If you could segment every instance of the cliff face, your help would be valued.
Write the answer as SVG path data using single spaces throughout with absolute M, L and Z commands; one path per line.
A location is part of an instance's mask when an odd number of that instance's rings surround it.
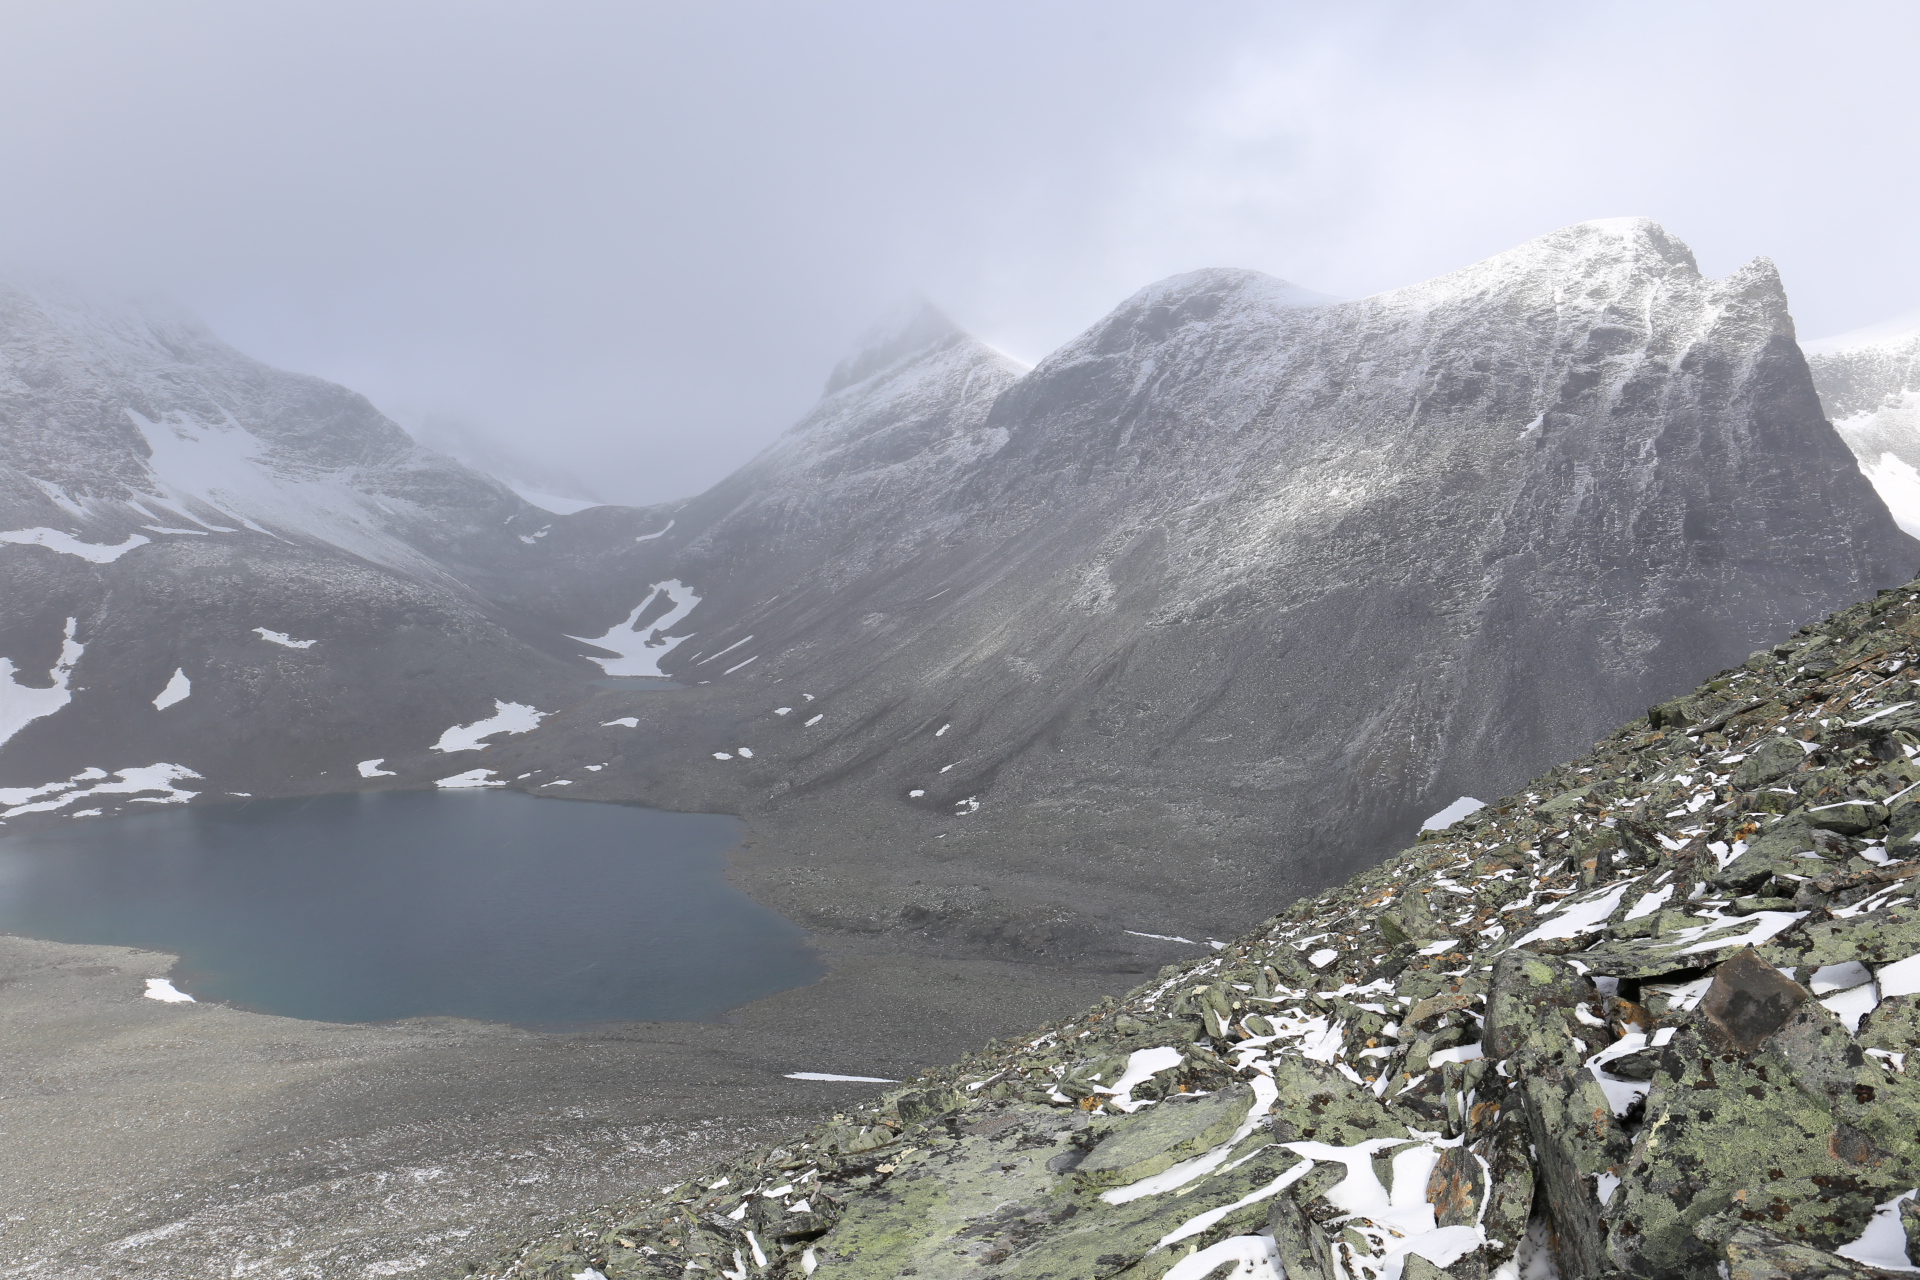
M 744 1277 L 1291 1277 L 1646 1277 L 1886 1277 L 1920 1252 L 1920 751 L 1920 581 L 1796 633 L 1613 734 L 1595 748 L 1369 871 L 1085 1014 L 925 1076 L 829 1124 L 592 1219 L 567 1224 L 497 1265 L 500 1276 L 668 1277 L 699 1270 Z
M 1091 857 L 1103 884 L 1162 905 L 1170 933 L 1239 927 L 1267 900 L 1359 867 L 1459 794 L 1501 791 L 1662 694 L 1740 656 L 1767 635 L 1910 572 L 1916 556 L 1824 420 L 1772 268 L 1758 262 L 1719 282 L 1701 278 L 1685 248 L 1648 221 L 1626 220 L 1574 226 L 1435 281 L 1362 300 L 1337 303 L 1247 271 L 1203 271 L 1153 285 L 1024 376 L 965 338 L 924 326 L 879 369 L 842 386 L 767 456 L 685 509 L 651 551 L 648 582 L 679 582 L 702 599 L 656 640 L 682 636 L 658 669 L 707 688 L 700 729 L 627 756 L 629 784 L 739 807 L 897 831 L 891 844 L 942 853 L 880 872 L 966 889 L 971 867 L 1027 878 L 1021 904 L 970 902 L 954 921 L 1047 908 L 1071 915 Z M 824 850 L 811 874 L 874 883 L 872 850 L 837 868 Z M 649 589 L 638 583 L 606 612 L 613 623 Z M 941 916 L 902 890 L 901 912 Z

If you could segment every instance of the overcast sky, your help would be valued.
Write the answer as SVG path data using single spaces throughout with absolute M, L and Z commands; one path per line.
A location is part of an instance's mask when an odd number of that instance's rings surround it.
M 1004 351 L 1034 361 L 1154 278 L 1205 266 L 1248 266 L 1348 297 L 1415 282 L 1586 217 L 1647 214 L 1690 243 L 1710 275 L 1764 253 L 1781 265 L 1804 337 L 1822 336 L 1920 308 L 1918 5 L 1798 4 L 1061 2 L 506 3 L 0 0 L 0 259 L 109 288 L 171 294 L 253 355 L 351 384 L 404 422 L 467 422 L 575 472 L 607 499 L 650 502 L 701 490 L 805 412 L 833 364 L 875 317 L 917 290 Z

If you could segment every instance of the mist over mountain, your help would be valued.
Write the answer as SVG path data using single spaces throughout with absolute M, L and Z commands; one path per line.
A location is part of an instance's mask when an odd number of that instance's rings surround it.
M 1121 936 L 1148 902 L 1167 932 L 1228 930 L 1275 899 L 1360 867 L 1458 795 L 1497 792 L 1789 625 L 1909 573 L 1918 558 L 1826 423 L 1773 270 L 1762 260 L 1715 282 L 1656 224 L 1632 219 L 1580 224 L 1430 282 L 1346 303 L 1250 271 L 1204 270 L 1153 284 L 1030 371 L 965 334 L 929 305 L 908 311 L 837 367 L 816 410 L 706 495 L 649 509 L 540 510 L 497 481 L 420 447 L 353 392 L 250 362 L 189 321 L 17 289 L 7 294 L 6 629 L 14 712 L 0 767 L 31 812 L 81 812 L 87 771 L 170 765 L 199 777 L 176 788 L 203 796 L 473 780 L 757 814 L 810 849 L 806 885 L 762 889 L 816 925 L 927 931 L 991 947 L 1079 949 Z M 590 692 L 600 675 L 665 674 L 692 688 L 666 695 Z M 451 755 L 442 743 L 461 724 L 505 735 Z
M 1920 323 L 1899 321 L 1807 345 L 1809 365 L 1824 405 L 1841 437 L 1856 454 L 1860 466 L 1905 531 L 1920 537 L 1920 440 Z
M 627 785 L 773 815 L 807 830 L 809 890 L 775 889 L 786 908 L 831 923 L 837 893 L 892 924 L 1049 946 L 1135 921 L 1104 916 L 1152 902 L 1167 933 L 1229 929 L 1290 893 L 1361 867 L 1459 794 L 1501 794 L 1543 761 L 1565 758 L 1665 693 L 1739 660 L 1780 628 L 1904 576 L 1919 560 L 1825 421 L 1773 268 L 1758 261 L 1719 281 L 1702 278 L 1685 246 L 1645 219 L 1580 224 L 1431 282 L 1337 303 L 1253 272 L 1200 271 L 1151 285 L 1028 373 L 926 314 L 838 373 L 820 407 L 747 468 L 669 514 L 674 524 L 646 549 L 648 583 L 683 583 L 700 601 L 657 635 L 660 671 L 702 687 L 697 723 L 663 700 L 632 705 L 648 731 L 594 790 Z M 610 599 L 604 622 L 618 626 L 629 600 Z
M 620 1029 L 532 1042 L 483 1023 L 457 1048 L 433 1025 L 390 1068 L 362 1065 L 424 1168 L 449 1171 L 430 1201 L 442 1257 L 460 1232 L 525 1230 L 490 1187 L 497 1153 L 555 1131 L 553 1069 L 594 1097 L 678 1090 L 727 1111 L 724 1144 L 795 1074 L 772 1058 L 800 1044 L 908 1064 L 857 1077 L 904 1076 L 976 1032 L 983 1000 L 1012 1021 L 1163 967 L 1373 865 L 1459 796 L 1499 797 L 1612 733 L 1608 768 L 1629 772 L 1640 715 L 1742 714 L 1723 677 L 1683 706 L 1673 694 L 1738 663 L 1786 684 L 1831 668 L 1818 645 L 1777 648 L 1784 631 L 1912 576 L 1920 548 L 1898 525 L 1900 476 L 1912 474 L 1913 338 L 1800 348 L 1780 280 L 1765 259 L 1708 279 L 1683 243 L 1644 218 L 1578 223 L 1425 283 L 1344 301 L 1251 270 L 1203 269 L 1152 283 L 1030 368 L 920 302 L 893 317 L 835 366 L 811 412 L 706 493 L 643 508 L 608 505 L 516 443 L 442 433 L 467 462 L 417 441 L 353 390 L 251 360 L 175 310 L 16 281 L 0 297 L 0 834 L 178 805 L 374 789 L 489 788 L 747 818 L 727 874 L 830 951 L 829 976 L 740 1028 Z M 260 1140 L 273 1186 L 324 1188 L 328 1210 L 275 1249 L 379 1250 L 421 1231 L 388 1201 L 385 1143 L 348 1113 Z M 164 1249 L 190 1274 L 285 1208 L 259 1185 L 214 1176 L 161 1144 L 135 1180 L 146 1204 L 196 1204 Z M 225 1009 L 235 1042 L 277 1064 L 284 1032 Z M 311 1173 L 313 1142 L 338 1138 L 356 1179 Z M 79 954 L 16 938 L 37 973 Z M 1560 1189 L 1554 1212 L 1592 1216 L 1591 1195 Z M 88 1226 L 74 1249 L 120 1249 Z M 1439 1093 L 1405 1103 L 1447 1115 Z
M 351 788 L 386 741 L 436 737 L 443 721 L 482 719 L 498 702 L 552 706 L 576 696 L 592 670 L 556 620 L 489 589 L 501 576 L 547 564 L 552 513 L 528 504 L 501 483 L 421 447 L 356 393 L 315 378 L 273 370 L 225 346 L 194 319 L 151 307 L 103 304 L 54 285 L 0 287 L 0 624 L 0 784 L 6 814 L 104 812 L 162 799 Z

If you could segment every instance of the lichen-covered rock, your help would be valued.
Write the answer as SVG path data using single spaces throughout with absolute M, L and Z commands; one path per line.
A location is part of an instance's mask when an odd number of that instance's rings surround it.
M 1138 1117 L 1112 1123 L 1097 1139 L 1091 1151 L 1075 1165 L 1074 1173 L 1087 1186 L 1104 1187 L 1137 1181 L 1221 1144 L 1236 1130 L 1255 1102 L 1250 1088 L 1238 1083 L 1196 1100 L 1172 1099 Z
M 1920 851 L 1892 836 L 1920 740 L 1900 725 L 1915 688 L 1894 673 L 1920 661 L 1920 585 L 1857 607 L 1725 675 L 1569 764 L 1331 892 L 1297 903 L 1256 931 L 1077 1018 L 941 1070 L 825 1127 L 504 1260 L 500 1272 L 556 1280 L 595 1265 L 608 1277 L 685 1275 L 689 1266 L 732 1277 L 1154 1277 L 1227 1271 L 1347 1280 L 1530 1273 L 1544 1251 L 1567 1280 L 1882 1276 L 1919 1222 L 1920 1130 Z

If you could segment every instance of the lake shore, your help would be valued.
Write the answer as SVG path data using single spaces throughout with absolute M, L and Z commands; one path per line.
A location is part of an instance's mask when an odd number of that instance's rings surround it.
M 456 1275 L 547 1222 L 679 1177 L 731 1151 L 803 1126 L 886 1086 L 785 1079 L 792 1070 L 905 1078 L 997 1035 L 1018 1032 L 1139 982 L 1140 974 L 920 953 L 887 938 L 815 937 L 830 971 L 824 979 L 747 1005 L 717 1023 L 637 1023 L 550 1034 L 449 1018 L 360 1025 L 299 1021 L 206 1004 L 170 1004 L 144 998 L 145 978 L 166 975 L 175 959 L 162 953 L 0 936 L 0 1135 L 10 1165 L 0 1185 L 0 1276 L 199 1278 L 243 1268 L 252 1276 Z

